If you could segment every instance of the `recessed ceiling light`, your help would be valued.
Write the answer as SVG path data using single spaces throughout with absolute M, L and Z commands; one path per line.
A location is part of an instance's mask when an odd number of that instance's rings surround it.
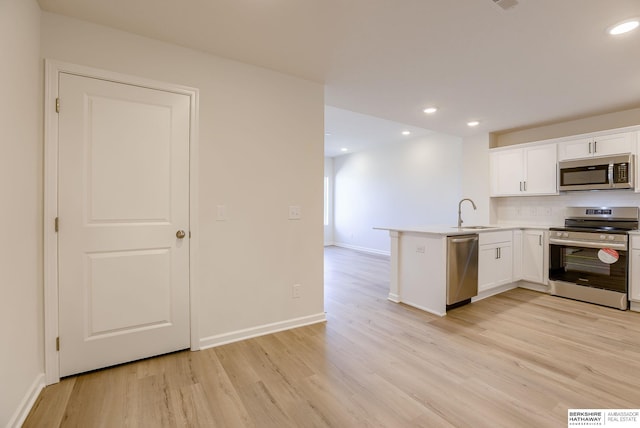
M 402 131 L 402 135 L 410 135 L 411 133 L 410 131 L 406 130 L 404 131 Z
M 478 126 L 480 122 L 478 121 L 471 121 L 467 122 L 467 124 L 469 127 L 473 127 Z
M 341 150 L 340 148 L 341 152 L 347 152 L 348 150 L 348 148 L 341 148 Z
M 438 109 L 435 107 L 428 107 L 430 108 L 426 108 L 422 111 L 427 114 L 431 114 L 435 113 Z
M 611 35 L 618 35 L 626 33 L 632 31 L 640 26 L 640 21 L 637 17 L 632 19 L 626 20 L 617 24 L 616 24 L 608 29 L 608 33 Z

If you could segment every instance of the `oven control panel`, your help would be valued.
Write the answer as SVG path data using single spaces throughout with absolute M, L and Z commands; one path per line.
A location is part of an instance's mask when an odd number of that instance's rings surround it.
M 550 244 L 554 245 L 566 245 L 583 246 L 593 248 L 606 248 L 610 247 L 622 250 L 626 250 L 628 239 L 627 233 L 586 232 L 554 230 L 556 231 L 550 231 L 549 240 Z

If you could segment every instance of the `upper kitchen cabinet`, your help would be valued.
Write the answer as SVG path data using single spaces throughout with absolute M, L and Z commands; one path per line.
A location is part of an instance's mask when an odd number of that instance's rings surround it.
M 490 154 L 491 190 L 491 196 L 522 196 L 545 195 L 557 195 L 557 149 L 556 144 L 546 144 L 520 148 L 492 150 Z
M 597 136 L 585 137 L 563 141 L 558 144 L 558 156 L 559 160 L 563 160 L 578 159 L 599 156 L 615 155 L 626 153 L 635 153 L 634 142 L 634 134 L 630 132 L 608 134 Z

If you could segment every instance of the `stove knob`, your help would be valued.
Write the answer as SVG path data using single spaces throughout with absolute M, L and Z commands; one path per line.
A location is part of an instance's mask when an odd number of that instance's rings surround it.
M 569 233 L 568 232 L 564 232 L 563 234 L 562 232 L 562 237 L 567 238 L 569 237 Z
M 600 235 L 600 237 L 598 237 L 602 240 L 604 240 L 608 237 L 605 235 Z
M 561 237 L 562 236 L 562 232 L 558 231 L 556 232 L 556 236 Z
M 615 236 L 613 235 L 609 235 L 608 238 L 610 240 L 614 240 L 615 238 Z

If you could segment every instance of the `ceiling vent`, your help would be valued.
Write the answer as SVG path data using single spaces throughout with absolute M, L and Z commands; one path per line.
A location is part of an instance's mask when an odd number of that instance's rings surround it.
M 494 3 L 503 9 L 506 10 L 518 4 L 518 0 L 493 0 Z

